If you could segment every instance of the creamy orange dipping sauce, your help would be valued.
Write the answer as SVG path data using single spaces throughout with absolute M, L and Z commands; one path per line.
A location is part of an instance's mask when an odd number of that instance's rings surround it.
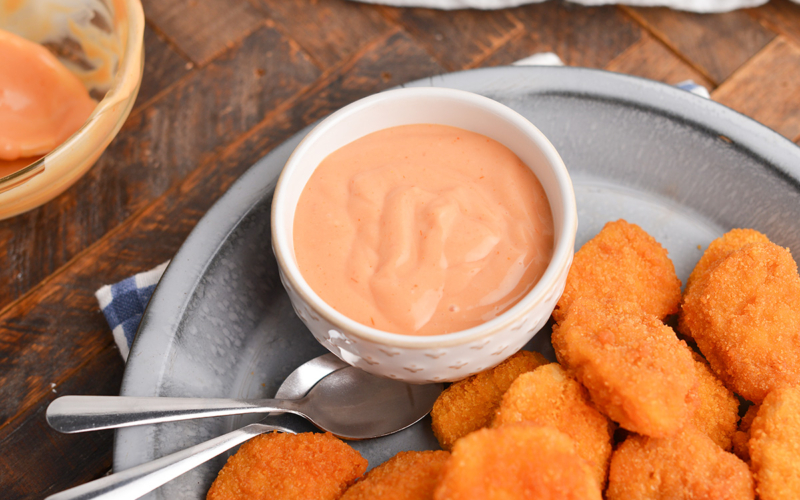
M 6 31 L 0 30 L 0 160 L 10 161 L 22 158 L 41 156 L 52 150 L 81 127 L 96 105 L 79 79 L 66 68 L 44 47 Z
M 539 280 L 551 259 L 553 248 L 553 220 L 547 197 L 538 179 L 514 153 L 498 142 L 477 133 L 442 125 L 410 125 L 386 129 L 363 137 L 330 154 L 315 171 L 300 196 L 294 219 L 294 248 L 301 273 L 313 290 L 329 305 L 357 322 L 389 332 L 411 335 L 435 335 L 463 330 L 490 320 L 516 304 Z

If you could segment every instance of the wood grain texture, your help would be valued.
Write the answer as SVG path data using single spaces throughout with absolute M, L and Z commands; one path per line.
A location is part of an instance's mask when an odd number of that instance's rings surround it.
M 421 46 L 400 30 L 395 30 L 383 39 L 378 41 L 365 52 L 335 73 L 315 85 L 310 97 L 299 102 L 293 111 L 293 115 L 300 118 L 300 123 L 306 124 L 321 118 L 347 104 L 375 92 L 417 79 L 447 72 Z
M 264 20 L 264 15 L 246 0 L 142 0 L 146 17 L 154 24 L 194 63 L 202 66 L 208 62 L 216 55 L 238 42 L 261 25 Z
M 188 60 L 180 55 L 151 28 L 146 24 L 144 34 L 145 64 L 142 81 L 134 110 L 140 109 L 160 92 L 169 87 L 190 71 L 191 65 L 187 65 Z
M 57 397 L 68 394 L 118 395 L 124 365 L 115 346 L 108 346 L 79 370 L 74 377 L 67 379 L 64 385 L 58 385 L 51 389 L 49 383 L 45 382 L 49 392 L 36 406 L 28 410 L 21 418 L 22 424 L 18 427 L 0 429 L 0 448 L 5 452 L 0 455 L 0 475 L 4 500 L 28 500 L 41 498 L 103 476 L 111 469 L 113 430 L 70 435 L 59 434 L 48 426 L 45 419 L 45 412 L 48 404 Z M 54 476 L 53 471 L 60 472 Z
M 757 120 L 792 140 L 800 136 L 800 47 L 785 38 L 780 36 L 747 63 L 712 94 L 713 99 Z
M 446 68 L 452 71 L 464 69 L 476 66 L 512 38 L 522 33 L 523 25 L 507 10 L 488 11 L 466 10 L 446 11 L 417 8 L 385 8 L 386 16 L 399 23 L 417 40 L 423 43 L 428 50 Z
M 348 1 L 338 0 L 252 0 L 261 9 L 288 33 L 292 34 L 302 46 L 322 68 L 330 68 L 342 62 L 357 52 L 366 44 L 390 30 L 391 26 L 375 6 Z
M 546 2 L 539 4 L 533 4 L 510 10 L 511 14 L 522 23 L 523 29 L 518 36 L 510 40 L 492 55 L 483 61 L 482 65 L 487 66 L 507 65 L 538 52 L 554 52 L 568 65 L 602 68 L 629 47 L 641 38 L 642 29 L 615 7 L 611 6 L 588 8 L 562 2 Z
M 793 39 L 795 43 L 800 44 L 800 4 L 795 3 L 788 0 L 771 0 L 770 2 L 757 8 L 746 10 L 749 14 L 773 30 L 786 36 Z
M 735 11 L 721 14 L 709 15 L 677 11 L 665 8 L 637 8 L 623 7 L 629 14 L 643 24 L 653 33 L 676 52 L 681 54 L 717 86 L 732 74 L 732 73 L 771 41 L 777 35 L 763 26 L 743 11 Z
M 608 64 L 605 69 L 612 71 L 633 75 L 659 81 L 673 85 L 686 80 L 692 80 L 696 83 L 705 87 L 710 91 L 714 86 L 711 81 L 680 58 L 661 42 L 648 34 L 644 34 L 641 40 Z
M 66 192 L 46 205 L 21 216 L 0 223 L 0 308 L 25 292 L 128 217 L 181 180 L 205 158 L 227 145 L 258 123 L 275 107 L 313 83 L 320 73 L 303 52 L 271 26 L 265 26 L 245 39 L 235 50 L 227 52 L 203 69 L 195 72 L 140 112 L 131 115 L 120 133 L 90 172 Z

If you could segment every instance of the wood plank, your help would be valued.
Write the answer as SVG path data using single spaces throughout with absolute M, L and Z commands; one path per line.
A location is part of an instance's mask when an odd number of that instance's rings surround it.
M 303 126 L 358 98 L 399 83 L 439 73 L 444 70 L 425 51 L 404 33 L 399 31 L 371 46 L 355 60 L 321 81 L 297 103 L 290 100 L 283 103 L 261 124 L 234 145 L 207 159 L 184 180 L 78 256 L 66 267 L 50 277 L 46 285 L 32 291 L 0 313 L 0 398 L 5 402 L 0 409 L 0 422 L 17 427 L 18 415 L 48 395 L 48 381 L 59 383 L 74 374 L 81 366 L 108 346 L 112 339 L 92 294 L 97 288 L 153 266 L 173 256 L 190 230 L 216 199 L 255 161 Z M 392 74 L 385 78 L 386 65 L 392 68 Z
M 710 90 L 714 88 L 713 83 L 680 58 L 660 41 L 645 33 L 640 42 L 632 46 L 625 52 L 610 62 L 605 69 L 612 71 L 628 74 L 663 82 L 672 85 L 687 80 L 692 80 L 696 83 L 705 87 Z
M 120 133 L 94 167 L 69 190 L 49 203 L 28 213 L 0 222 L 0 309 L 30 289 L 81 251 L 135 212 L 176 184 L 208 157 L 263 120 L 266 114 L 312 84 L 320 74 L 305 54 L 272 26 L 266 26 L 245 39 L 241 45 L 179 83 L 140 112 L 131 115 Z
M 568 65 L 602 68 L 640 39 L 642 29 L 614 6 L 592 7 L 585 7 L 563 2 L 546 2 L 513 9 L 509 12 L 523 24 L 523 32 L 505 44 L 492 56 L 483 61 L 482 66 L 508 65 L 515 61 L 539 52 L 554 52 Z
M 745 10 L 752 16 L 767 26 L 772 30 L 782 34 L 793 39 L 796 43 L 800 43 L 800 4 L 795 3 L 788 0 L 771 0 L 770 2 L 757 8 Z
M 346 60 L 371 41 L 387 33 L 392 27 L 375 6 L 344 0 L 254 0 L 256 4 L 283 29 L 294 37 L 297 41 L 318 63 L 321 68 L 328 69 Z
M 765 46 L 776 36 L 774 32 L 764 27 L 742 10 L 719 14 L 699 14 L 674 10 L 666 8 L 638 8 L 624 7 L 623 9 L 644 25 L 658 38 L 683 57 L 715 84 L 719 85 L 738 68 Z
M 202 66 L 209 62 L 216 55 L 239 41 L 262 25 L 264 20 L 263 14 L 246 0 L 142 0 L 145 16 L 166 36 L 194 63 Z
M 59 434 L 47 425 L 45 417 L 46 408 L 56 397 L 69 394 L 118 395 L 123 371 L 123 364 L 117 349 L 112 346 L 107 346 L 62 385 L 57 385 L 19 418 L 19 425 L 6 427 L 0 433 L 0 448 L 5 452 L 0 455 L 0 477 L 2 481 L 3 499 L 8 500 L 17 500 L 41 498 L 103 476 L 111 468 L 113 431 L 103 431 L 70 435 Z M 44 382 L 48 390 L 51 384 Z
M 424 44 L 427 49 L 446 68 L 452 71 L 464 69 L 476 66 L 509 40 L 523 31 L 523 25 L 507 10 L 484 11 L 472 10 L 462 10 L 448 11 L 418 8 L 388 8 L 384 10 L 388 17 L 400 24 L 417 40 Z
M 145 57 L 145 64 L 142 81 L 134 110 L 141 109 L 154 97 L 187 74 L 192 65 L 187 66 L 188 60 L 180 55 L 149 26 L 145 25 L 144 37 Z
M 721 85 L 712 95 L 713 99 L 757 120 L 793 141 L 800 133 L 800 58 L 800 47 L 780 35 L 767 47 L 749 61 L 738 71 Z
M 414 80 L 447 72 L 423 47 L 401 30 L 395 29 L 385 38 L 377 42 L 357 58 L 331 76 L 315 84 L 310 97 L 299 102 L 292 111 L 294 121 L 301 117 L 296 126 L 308 124 L 360 98 L 391 87 Z

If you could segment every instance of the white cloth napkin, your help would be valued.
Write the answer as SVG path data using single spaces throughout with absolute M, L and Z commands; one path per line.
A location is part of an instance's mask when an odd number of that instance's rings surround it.
M 620 1 L 608 0 L 571 0 L 572 3 L 593 6 L 619 3 L 634 6 L 662 6 L 701 13 L 724 12 L 747 7 L 753 7 L 767 3 L 769 0 L 624 0 Z M 487 10 L 513 7 L 533 3 L 540 3 L 547 0 L 356 0 L 361 2 L 383 4 L 401 7 L 424 7 L 448 10 L 470 8 Z M 800 0 L 790 0 L 799 4 Z

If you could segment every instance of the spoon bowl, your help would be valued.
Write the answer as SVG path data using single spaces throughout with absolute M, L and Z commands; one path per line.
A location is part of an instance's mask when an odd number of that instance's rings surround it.
M 443 388 L 442 384 L 416 385 L 375 376 L 356 368 L 348 366 L 331 374 L 323 379 L 311 389 L 306 396 L 297 402 L 298 411 L 290 411 L 306 418 L 320 428 L 344 439 L 356 440 L 384 436 L 406 428 L 415 423 L 429 413 L 433 405 Z

